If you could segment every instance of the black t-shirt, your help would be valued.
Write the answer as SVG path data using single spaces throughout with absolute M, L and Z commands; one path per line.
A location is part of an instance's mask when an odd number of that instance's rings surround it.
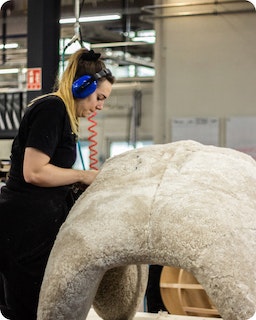
M 51 95 L 39 99 L 27 109 L 25 114 L 21 122 L 18 134 L 15 138 L 12 146 L 11 161 L 11 166 L 7 187 L 14 189 L 36 189 L 41 188 L 25 182 L 23 175 L 23 164 L 25 148 L 28 147 L 32 147 L 41 151 L 50 157 L 50 163 L 59 167 L 66 168 L 71 168 L 76 159 L 76 135 L 72 132 L 70 122 L 64 102 L 59 97 Z

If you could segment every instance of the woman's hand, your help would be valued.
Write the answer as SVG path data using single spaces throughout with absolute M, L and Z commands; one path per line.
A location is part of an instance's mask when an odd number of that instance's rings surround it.
M 81 180 L 79 182 L 86 185 L 90 185 L 94 180 L 98 174 L 100 172 L 96 170 L 86 170 L 84 171 L 80 171 L 81 176 Z

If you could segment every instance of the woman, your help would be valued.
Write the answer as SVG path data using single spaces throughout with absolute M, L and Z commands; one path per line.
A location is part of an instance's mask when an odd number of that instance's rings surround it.
M 97 175 L 97 171 L 93 170 L 84 171 L 71 169 L 76 159 L 76 143 L 79 127 L 79 117 L 86 117 L 97 110 L 102 110 L 106 98 L 110 95 L 114 78 L 101 59 L 99 54 L 83 48 L 72 55 L 55 92 L 35 99 L 29 106 L 21 122 L 18 134 L 14 140 L 12 148 L 10 173 L 6 186 L 2 188 L 0 196 L 0 296 L 1 310 L 4 316 L 10 319 L 21 320 L 31 320 L 36 319 L 36 315 L 39 293 L 48 257 L 61 224 L 64 222 L 69 210 L 67 196 L 71 185 L 77 183 L 85 185 L 90 185 Z

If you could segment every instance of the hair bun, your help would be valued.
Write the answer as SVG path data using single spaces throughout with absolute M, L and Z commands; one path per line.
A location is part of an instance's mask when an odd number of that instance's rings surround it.
M 87 52 L 84 52 L 81 57 L 83 60 L 88 61 L 96 61 L 100 58 L 101 54 L 100 53 L 96 53 L 92 50 L 91 50 Z

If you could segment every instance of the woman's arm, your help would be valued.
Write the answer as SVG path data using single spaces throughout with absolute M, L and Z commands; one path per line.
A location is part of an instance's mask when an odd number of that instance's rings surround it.
M 56 166 L 49 163 L 50 157 L 39 150 L 28 146 L 25 150 L 23 168 L 23 173 L 25 181 L 34 185 L 42 187 L 54 187 L 72 184 L 78 182 L 83 184 L 90 185 L 96 177 L 99 171 L 93 170 L 81 170 L 61 168 Z

